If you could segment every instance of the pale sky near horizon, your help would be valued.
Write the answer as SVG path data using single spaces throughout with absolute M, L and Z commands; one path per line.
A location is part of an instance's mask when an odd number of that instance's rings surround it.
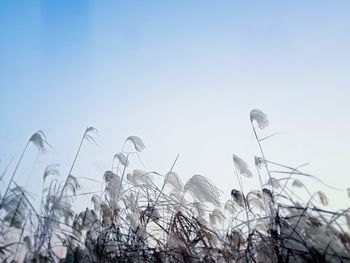
M 60 163 L 62 176 L 67 173 L 82 134 L 88 124 L 99 129 L 98 145 L 88 144 L 84 146 L 73 174 L 102 180 L 102 173 L 96 166 L 108 169 L 114 154 L 119 151 L 126 137 L 137 134 L 145 141 L 147 148 L 141 155 L 147 169 L 165 173 L 171 166 L 177 154 L 181 155 L 174 169 L 185 179 L 195 174 L 205 175 L 218 185 L 227 197 L 230 190 L 238 187 L 233 174 L 231 154 L 237 154 L 249 163 L 251 170 L 255 172 L 253 157 L 260 154 L 249 122 L 249 111 L 258 107 L 268 114 L 270 125 L 262 134 L 284 132 L 264 143 L 268 159 L 292 166 L 310 163 L 304 170 L 317 176 L 328 184 L 344 189 L 350 186 L 350 76 L 350 21 L 349 17 L 350 1 L 104 1 L 1 1 L 0 6 L 0 147 L 0 171 L 3 171 L 12 156 L 17 160 L 26 141 L 35 130 L 44 129 L 54 150 L 38 157 L 34 148 L 29 150 L 16 181 L 27 186 L 35 195 L 41 188 L 41 179 L 45 164 Z M 305 181 L 312 190 L 322 189 L 328 192 L 332 208 L 349 207 L 346 193 L 328 190 L 318 183 Z M 257 187 L 257 177 L 243 181 L 247 188 Z M 143 168 L 135 159 L 135 168 Z

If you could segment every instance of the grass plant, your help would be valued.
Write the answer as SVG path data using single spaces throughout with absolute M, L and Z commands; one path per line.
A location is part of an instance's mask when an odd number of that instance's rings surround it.
M 81 211 L 73 211 L 72 204 L 80 188 L 79 178 L 71 175 L 85 142 L 93 142 L 96 129 L 89 126 L 84 132 L 68 174 L 62 179 L 57 165 L 48 165 L 42 176 L 42 188 L 39 207 L 35 207 L 32 196 L 15 180 L 18 169 L 29 145 L 34 144 L 43 153 L 49 145 L 43 132 L 39 131 L 29 138 L 12 173 L 7 168 L 2 172 L 1 181 L 8 175 L 10 179 L 6 187 L 0 196 L 0 259 L 4 262 L 65 262 L 69 263 L 82 262 L 350 262 L 350 208 L 333 211 L 326 209 L 329 202 L 327 195 L 321 191 L 311 192 L 303 182 L 304 176 L 327 187 L 331 187 L 313 175 L 302 172 L 301 167 L 292 167 L 269 160 L 264 151 L 264 145 L 274 134 L 264 137 L 259 136 L 259 129 L 267 129 L 269 122 L 266 114 L 256 108 L 249 113 L 253 133 L 260 151 L 259 156 L 255 158 L 256 173 L 252 172 L 245 161 L 233 154 L 233 170 L 239 185 L 232 185 L 231 198 L 225 201 L 220 199 L 220 191 L 209 179 L 201 175 L 194 175 L 184 183 L 176 172 L 177 156 L 169 170 L 166 174 L 132 168 L 130 156 L 136 154 L 141 161 L 140 155 L 145 148 L 143 140 L 136 136 L 131 136 L 126 139 L 121 151 L 113 156 L 111 170 L 106 171 L 101 175 L 102 185 L 95 193 L 78 193 L 91 199 L 92 208 L 86 208 Z M 249 177 L 259 181 L 260 189 L 246 191 L 242 183 L 242 177 Z M 305 193 L 310 197 L 305 200 L 300 200 L 298 193 Z M 133 151 L 125 151 L 127 143 L 133 147 Z M 344 190 L 344 199 L 350 193 Z

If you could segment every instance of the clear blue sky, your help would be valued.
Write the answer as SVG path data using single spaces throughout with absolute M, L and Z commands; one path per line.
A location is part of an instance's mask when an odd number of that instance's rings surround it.
M 36 130 L 43 129 L 57 152 L 35 158 L 35 150 L 29 153 L 18 180 L 35 192 L 44 165 L 49 162 L 61 162 L 63 175 L 72 158 L 82 132 L 88 124 L 96 126 L 100 131 L 98 146 L 90 145 L 85 147 L 75 174 L 101 178 L 101 174 L 95 166 L 102 161 L 109 164 L 113 155 L 120 150 L 123 140 L 129 135 L 138 135 L 144 139 L 148 147 L 143 156 L 147 168 L 164 172 L 170 167 L 177 153 L 181 153 L 177 170 L 185 179 L 194 174 L 202 174 L 209 177 L 227 192 L 234 187 L 231 153 L 241 156 L 253 166 L 252 157 L 259 154 L 249 124 L 249 110 L 258 107 L 265 111 L 271 119 L 271 125 L 266 134 L 282 131 L 287 133 L 273 139 L 265 145 L 270 159 L 292 165 L 311 162 L 306 169 L 336 187 L 350 186 L 350 105 L 350 33 L 350 1 L 33 1 L 10 1 L 0 0 L 0 147 L 1 171 L 13 155 L 17 158 L 28 137 Z M 332 193 L 335 206 L 344 200 L 345 193 Z M 246 186 L 255 186 L 254 182 L 247 180 Z

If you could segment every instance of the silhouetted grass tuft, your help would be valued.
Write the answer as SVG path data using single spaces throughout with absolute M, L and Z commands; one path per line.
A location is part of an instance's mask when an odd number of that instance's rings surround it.
M 233 164 L 236 177 L 239 185 L 232 185 L 231 198 L 223 202 L 220 198 L 220 192 L 214 184 L 202 175 L 195 175 L 184 183 L 175 171 L 178 155 L 168 173 L 163 174 L 133 169 L 130 157 L 133 153 L 138 156 L 146 147 L 141 138 L 133 135 L 127 138 L 120 152 L 113 156 L 111 170 L 106 171 L 101 177 L 103 182 L 94 193 L 79 193 L 80 185 L 77 177 L 73 176 L 72 172 L 77 161 L 84 142 L 95 142 L 96 128 L 88 127 L 84 132 L 68 174 L 63 179 L 59 176 L 58 165 L 49 165 L 43 173 L 41 200 L 39 207 L 33 206 L 30 195 L 13 180 L 28 146 L 31 142 L 43 153 L 46 149 L 47 143 L 45 134 L 41 131 L 34 134 L 28 141 L 4 191 L 0 198 L 0 233 L 0 259 L 4 262 L 201 262 L 345 262 L 350 261 L 350 208 L 337 211 L 330 211 L 325 208 L 330 201 L 323 191 L 310 192 L 302 181 L 305 176 L 325 184 L 314 176 L 301 172 L 300 167 L 294 168 L 268 160 L 264 152 L 263 143 L 274 134 L 261 139 L 255 125 L 261 129 L 266 129 L 269 123 L 266 114 L 260 110 L 255 109 L 250 112 L 250 120 L 260 152 L 259 157 L 255 157 L 256 175 L 248 167 L 247 163 L 236 155 L 233 155 Z M 72 203 L 78 193 L 91 199 L 92 209 L 86 208 L 79 211 L 72 211 Z M 246 192 L 242 184 L 242 176 L 259 180 L 260 189 Z M 124 148 L 128 142 L 133 146 L 134 152 L 126 152 Z M 298 197 L 299 193 L 310 197 L 302 202 Z M 344 193 L 344 199 L 350 192 L 348 188 Z M 0 179 L 7 174 L 7 167 Z

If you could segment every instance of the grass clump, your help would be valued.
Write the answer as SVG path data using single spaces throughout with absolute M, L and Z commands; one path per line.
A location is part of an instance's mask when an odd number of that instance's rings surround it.
M 255 157 L 256 176 L 249 168 L 246 162 L 236 155 L 232 156 L 235 176 L 238 182 L 237 186 L 232 185 L 231 198 L 224 203 L 220 198 L 220 191 L 210 180 L 201 175 L 194 175 L 187 182 L 183 182 L 175 170 L 178 155 L 168 173 L 164 174 L 131 168 L 130 155 L 139 155 L 145 148 L 144 142 L 138 136 L 131 136 L 127 138 L 120 152 L 113 156 L 111 169 L 104 172 L 100 190 L 93 194 L 85 193 L 87 198 L 91 198 L 92 207 L 77 211 L 72 210 L 72 203 L 80 187 L 77 177 L 71 175 L 84 142 L 94 142 L 95 127 L 88 127 L 84 132 L 77 151 L 69 171 L 65 178 L 60 179 L 58 165 L 49 165 L 43 173 L 41 199 L 39 207 L 34 207 L 30 194 L 15 181 L 15 176 L 28 146 L 31 142 L 43 152 L 48 144 L 44 133 L 40 131 L 34 134 L 27 143 L 7 186 L 0 198 L 0 234 L 0 259 L 4 262 L 133 262 L 345 262 L 350 261 L 350 217 L 349 208 L 337 211 L 327 211 L 328 198 L 323 191 L 310 192 L 304 184 L 302 178 L 307 177 L 324 184 L 319 179 L 296 168 L 270 161 L 264 153 L 263 142 L 275 134 L 263 138 L 259 137 L 259 129 L 265 129 L 269 123 L 267 115 L 260 110 L 254 108 L 249 115 L 255 138 L 260 150 L 259 157 Z M 260 188 L 256 190 L 246 191 L 242 183 L 242 177 L 253 177 L 259 180 Z M 300 201 L 294 192 L 304 191 L 310 198 Z M 135 150 L 127 152 L 123 149 L 129 143 Z M 2 180 L 7 173 L 6 169 L 0 180 Z

